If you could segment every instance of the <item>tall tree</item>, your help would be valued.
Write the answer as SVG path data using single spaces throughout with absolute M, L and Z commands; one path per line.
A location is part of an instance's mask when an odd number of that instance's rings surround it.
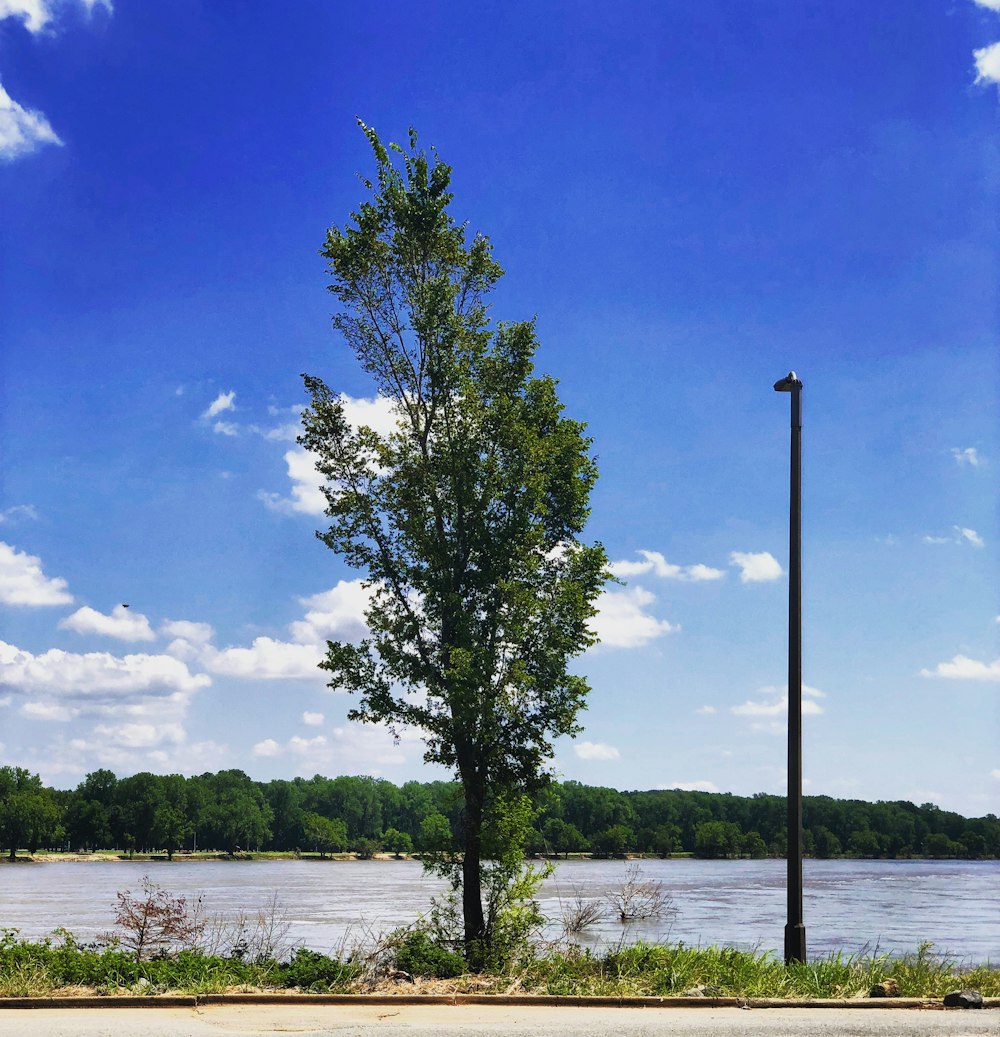
M 498 805 L 543 784 L 553 736 L 577 732 L 576 718 L 589 689 L 585 679 L 568 671 L 568 661 L 596 640 L 588 624 L 607 572 L 604 549 L 580 542 L 596 472 L 583 424 L 564 417 L 553 378 L 532 372 L 537 343 L 533 322 L 490 325 L 485 299 L 502 274 L 487 238 L 477 234 L 470 243 L 449 212 L 451 167 L 420 150 L 411 130 L 408 150 L 383 143 L 363 123 L 377 163 L 377 183 L 346 229 L 330 228 L 324 249 L 341 309 L 333 321 L 378 391 L 394 405 L 395 427 L 386 434 L 349 424 L 342 398 L 316 377 L 304 376 L 311 400 L 300 439 L 324 478 L 329 528 L 316 535 L 364 574 L 372 599 L 365 616 L 370 634 L 358 644 L 331 642 L 323 665 L 331 674 L 330 685 L 359 695 L 353 719 L 423 730 L 427 761 L 455 769 L 464 797 L 461 880 L 466 953 L 473 967 L 482 962 L 492 939 L 483 905 L 484 821 Z
M 61 812 L 51 790 L 43 786 L 39 775 L 20 767 L 2 766 L 0 770 L 0 841 L 8 850 L 9 859 L 15 859 L 18 847 L 26 847 L 33 854 L 40 843 L 58 827 L 61 816 Z

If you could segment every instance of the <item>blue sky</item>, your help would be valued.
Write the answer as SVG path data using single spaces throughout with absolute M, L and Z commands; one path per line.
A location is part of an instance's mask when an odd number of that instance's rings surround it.
M 385 413 L 329 322 L 334 305 L 318 250 L 327 229 L 359 204 L 373 162 L 355 117 L 402 141 L 410 125 L 454 167 L 455 214 L 491 237 L 507 273 L 492 302 L 496 319 L 538 318 L 540 368 L 558 376 L 569 416 L 588 421 L 601 471 L 589 534 L 603 541 L 626 584 L 609 591 L 596 624 L 605 641 L 576 662 L 594 684 L 583 735 L 556 746 L 560 776 L 623 788 L 687 787 L 744 793 L 784 790 L 788 401 L 770 386 L 793 367 L 804 381 L 804 636 L 806 793 L 935 802 L 971 815 L 1000 811 L 1000 616 L 996 490 L 1000 465 L 998 315 L 1000 0 L 842 0 L 835 4 L 685 0 L 651 3 L 242 4 L 233 0 L 0 0 L 0 318 L 3 464 L 0 537 L 0 757 L 65 788 L 95 768 L 193 773 L 239 766 L 256 778 L 367 772 L 397 781 L 438 776 L 422 765 L 420 741 L 346 723 L 348 696 L 327 690 L 314 667 L 325 637 L 358 635 L 365 598 L 356 576 L 312 536 L 321 521 L 309 461 L 293 443 L 304 371 L 323 376 L 365 421 Z

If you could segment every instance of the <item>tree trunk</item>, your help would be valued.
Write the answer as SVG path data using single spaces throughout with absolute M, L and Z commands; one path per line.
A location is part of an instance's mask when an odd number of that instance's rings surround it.
M 470 968 L 474 971 L 481 971 L 485 965 L 485 923 L 481 891 L 481 873 L 483 802 L 483 790 L 466 779 L 464 783 L 465 809 L 463 831 L 462 891 L 465 955 Z

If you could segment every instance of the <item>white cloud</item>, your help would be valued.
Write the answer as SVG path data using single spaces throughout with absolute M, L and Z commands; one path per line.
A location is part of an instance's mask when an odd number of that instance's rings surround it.
M 111 637 L 130 642 L 139 641 L 150 641 L 156 639 L 147 617 L 141 613 L 130 611 L 125 605 L 117 605 L 108 616 L 85 605 L 57 624 L 62 629 L 68 629 L 81 634 L 93 634 Z
M 217 434 L 223 435 L 229 437 L 235 437 L 239 435 L 239 428 L 235 423 L 223 421 L 216 421 L 213 425 L 213 431 Z
M 608 744 L 585 741 L 573 745 L 576 756 L 584 760 L 597 760 L 601 761 L 616 760 L 620 758 L 620 753 L 618 749 Z
M 305 679 L 323 680 L 323 676 L 317 667 L 324 654 L 316 645 L 284 642 L 263 636 L 255 639 L 249 648 L 232 647 L 219 651 L 210 648 L 203 653 L 204 663 L 211 673 L 252 680 Z
M 695 710 L 696 714 L 703 715 L 711 715 L 717 713 L 716 707 L 709 705 L 704 705 Z
M 957 463 L 961 466 L 968 465 L 972 467 L 979 467 L 985 462 L 979 455 L 977 449 L 973 447 L 962 448 L 954 447 L 951 452 Z
M 659 788 L 666 790 L 697 791 L 716 793 L 720 791 L 714 782 L 707 780 L 696 780 L 694 781 L 670 782 L 661 784 Z
M 308 726 L 322 726 L 325 720 L 324 714 L 317 712 L 311 712 L 307 711 L 302 713 L 302 722 Z
M 991 771 L 990 776 L 1000 781 L 1000 768 Z
M 160 628 L 161 635 L 172 638 L 177 638 L 195 644 L 205 644 L 211 641 L 214 635 L 214 631 L 210 624 L 184 620 L 165 620 Z
M 58 577 L 51 578 L 44 576 L 40 559 L 23 552 L 0 540 L 0 602 L 10 605 L 39 606 L 51 606 L 69 604 L 74 600 L 68 592 L 66 580 Z
M 0 640 L 0 686 L 29 695 L 38 694 L 90 703 L 117 702 L 140 696 L 170 696 L 176 693 L 190 693 L 211 684 L 211 679 L 205 674 L 192 674 L 183 662 L 165 655 L 134 654 L 118 657 L 105 652 L 78 654 L 54 649 L 35 655 Z
M 744 552 L 732 551 L 730 555 L 730 564 L 740 568 L 740 581 L 744 583 L 772 581 L 778 579 L 784 574 L 779 562 L 768 552 Z
M 162 773 L 180 773 L 190 775 L 202 773 L 208 770 L 219 771 L 231 759 L 229 745 L 209 740 L 191 743 L 186 742 L 174 743 L 144 753 L 145 758 L 157 766 Z
M 1000 658 L 988 663 L 975 660 L 960 654 L 953 657 L 950 661 L 939 663 L 933 670 L 922 669 L 919 674 L 924 677 L 940 677 L 952 679 L 994 681 L 1000 681 Z
M 315 467 L 316 456 L 302 448 L 296 448 L 285 452 L 284 458 L 292 484 L 290 497 L 283 497 L 279 494 L 263 491 L 258 492 L 258 498 L 273 510 L 289 513 L 300 513 L 312 515 L 324 514 L 327 504 L 326 498 L 321 489 L 322 479 Z
M 62 146 L 62 142 L 43 113 L 23 106 L 12 98 L 0 84 L 0 161 L 11 161 L 31 153 L 46 144 Z M 0 21 L 10 18 L 20 20 L 31 33 L 38 33 L 46 29 L 54 19 L 54 13 L 60 5 L 56 0 L 0 0 Z M 110 0 L 79 0 L 89 13 L 98 3 L 110 10 L 111 6 Z
M 680 629 L 665 620 L 658 620 L 644 609 L 655 601 L 655 596 L 641 587 L 603 590 L 597 601 L 597 613 L 591 621 L 591 627 L 604 646 L 630 648 L 642 646 L 659 637 Z
M 785 720 L 753 721 L 749 728 L 752 733 L 759 733 L 777 736 L 785 735 L 787 728 L 787 723 Z
M 398 418 L 397 405 L 394 401 L 382 396 L 371 398 L 355 398 L 343 393 L 339 397 L 343 406 L 344 414 L 348 423 L 355 428 L 366 426 L 381 436 L 385 436 L 396 429 Z
M 984 8 L 1000 13 L 1000 0 L 973 0 L 977 5 Z
M 59 5 L 59 0 L 0 0 L 0 20 L 7 18 L 20 19 L 28 30 L 33 33 L 38 33 L 45 29 L 54 19 L 54 13 Z M 109 11 L 113 10 L 111 0 L 78 0 L 89 14 L 98 5 L 105 7 Z
M 49 721 L 65 722 L 73 719 L 78 715 L 78 711 L 61 704 L 52 702 L 30 701 L 24 704 L 19 711 L 21 715 L 34 719 Z
M 789 697 L 785 695 L 776 700 L 770 701 L 759 701 L 749 700 L 738 706 L 731 707 L 731 712 L 736 715 L 747 716 L 764 716 L 768 717 L 787 716 Z M 802 715 L 817 715 L 823 713 L 822 707 L 814 701 L 804 698 L 802 702 Z
M 15 522 L 25 520 L 37 521 L 39 517 L 37 510 L 31 505 L 14 505 L 0 511 L 0 524 L 10 521 Z
M 0 84 L 0 161 L 11 161 L 33 152 L 42 146 L 48 144 L 61 146 L 62 142 L 51 126 L 44 114 L 39 111 L 25 108 L 11 97 Z
M 185 735 L 183 727 L 177 723 L 143 723 L 128 722 L 117 724 L 103 724 L 94 726 L 93 733 L 103 744 L 128 749 L 147 749 L 166 744 L 178 744 L 184 741 Z
M 209 625 L 176 620 L 163 625 L 162 633 L 179 635 L 167 648 L 168 654 L 184 661 L 198 661 L 212 673 L 251 680 L 307 679 L 327 682 L 318 664 L 326 654 L 326 640 L 358 639 L 368 632 L 362 615 L 370 600 L 370 593 L 359 580 L 341 581 L 328 591 L 298 599 L 307 610 L 303 619 L 292 622 L 288 628 L 293 640 L 285 641 L 266 636 L 256 637 L 249 647 L 232 646 L 219 650 L 208 644 L 214 633 Z
M 420 732 L 409 730 L 402 731 L 398 742 L 385 727 L 378 725 L 349 724 L 332 730 L 329 735 L 317 735 L 312 738 L 292 737 L 282 744 L 271 738 L 259 742 L 253 748 L 255 755 L 263 757 L 285 756 L 294 759 L 293 770 L 300 775 L 311 775 L 317 773 L 366 773 L 378 777 L 383 768 L 394 769 L 407 762 L 407 753 L 403 746 L 418 747 L 421 743 Z
M 322 735 L 317 735 L 310 739 L 305 739 L 299 736 L 292 736 L 287 744 L 287 750 L 292 754 L 305 757 L 311 757 L 316 751 L 321 750 L 327 746 L 327 738 Z
M 755 719 L 750 722 L 750 730 L 755 733 L 780 734 L 786 730 L 789 699 L 786 685 L 772 685 L 759 688 L 757 694 L 764 698 L 750 699 L 740 705 L 730 707 L 730 712 L 735 715 Z M 825 711 L 814 699 L 827 697 L 823 691 L 803 684 L 802 691 L 801 712 L 803 717 L 819 715 Z
M 201 418 L 206 421 L 210 420 L 227 411 L 235 410 L 235 391 L 220 393 L 201 415 Z
M 977 73 L 976 83 L 995 83 L 1000 84 L 1000 41 L 980 49 L 974 50 L 973 54 Z
M 267 491 L 260 491 L 257 497 L 269 507 L 280 512 L 319 515 L 325 512 L 327 501 L 322 491 L 323 481 L 315 466 L 316 457 L 301 447 L 286 451 L 284 458 L 292 485 L 290 497 Z M 397 405 L 386 397 L 356 398 L 340 393 L 346 421 L 355 428 L 366 426 L 384 437 L 396 428 L 398 417 Z M 283 425 L 265 434 L 267 438 L 284 439 L 301 430 L 299 426 Z
M 632 561 L 624 560 L 613 562 L 609 565 L 609 569 L 615 576 L 623 578 L 645 574 L 653 574 L 661 578 L 694 582 L 714 581 L 725 577 L 725 572 L 700 563 L 688 566 L 680 566 L 667 562 L 663 554 L 655 551 L 641 550 L 637 552 L 643 557 L 643 561 Z
M 260 428 L 255 426 L 252 430 L 263 436 L 266 440 L 284 442 L 294 442 L 302 431 L 301 423 L 297 422 L 291 422 L 269 428 Z
M 321 645 L 327 640 L 356 640 L 362 638 L 368 631 L 363 615 L 371 600 L 371 591 L 363 585 L 361 580 L 340 580 L 331 590 L 300 599 L 300 603 L 308 609 L 303 620 L 289 624 L 289 630 L 294 641 L 302 644 Z
M 926 535 L 921 538 L 924 543 L 937 545 L 946 544 L 970 544 L 975 547 L 984 547 L 984 541 L 975 529 L 953 525 L 953 536 L 940 536 Z
M 43 721 L 72 721 L 75 736 L 68 744 L 58 738 L 39 755 L 35 768 L 50 776 L 80 774 L 102 765 L 121 771 L 134 771 L 154 764 L 162 769 L 198 772 L 218 764 L 226 756 L 224 746 L 212 755 L 186 743 L 183 723 L 194 692 L 212 682 L 206 674 L 191 675 L 183 664 L 163 656 L 127 656 L 122 660 L 100 652 L 81 656 L 52 650 L 36 657 L 0 643 L 0 683 L 7 683 L 29 697 L 20 710 L 23 716 Z M 89 732 L 83 727 L 86 717 L 98 718 Z

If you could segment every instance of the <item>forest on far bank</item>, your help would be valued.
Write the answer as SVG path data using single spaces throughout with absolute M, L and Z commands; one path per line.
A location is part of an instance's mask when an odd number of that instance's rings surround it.
M 121 852 L 252 851 L 351 852 L 367 858 L 378 852 L 405 853 L 455 849 L 462 822 L 460 785 L 451 781 L 411 782 L 398 786 L 387 780 L 364 776 L 298 778 L 259 782 L 237 769 L 188 777 L 141 772 L 121 779 L 106 768 L 89 773 L 74 790 L 45 787 L 39 776 L 19 767 L 0 766 L 0 841 L 5 852 L 49 850 L 117 850 Z M 623 791 L 568 781 L 550 783 L 537 798 L 538 812 L 527 850 L 534 854 L 590 853 L 603 856 L 643 853 L 665 856 L 684 853 L 703 858 L 783 856 L 786 842 L 786 798 L 763 793 L 752 796 L 678 790 Z M 803 804 L 805 853 L 820 858 L 846 856 L 872 858 L 1000 858 L 1000 820 L 993 814 L 970 819 L 928 803 L 846 800 L 806 795 Z

